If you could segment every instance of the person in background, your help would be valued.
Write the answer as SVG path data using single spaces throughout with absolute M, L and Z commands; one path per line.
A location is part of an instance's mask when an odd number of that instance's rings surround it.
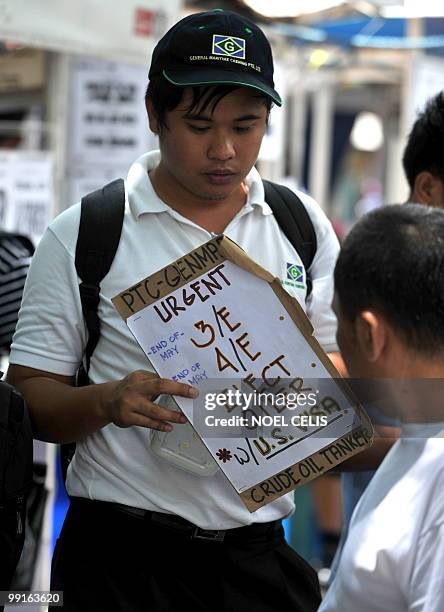
M 441 208 L 444 208 L 444 92 L 440 92 L 428 101 L 424 109 L 418 116 L 410 132 L 403 156 L 402 162 L 406 178 L 410 187 L 409 202 Z M 342 466 L 341 481 L 343 504 L 343 521 L 341 539 L 331 569 L 330 583 L 332 581 L 339 565 L 343 545 L 347 536 L 348 528 L 354 509 L 362 494 L 374 475 L 375 470 L 346 471 L 346 465 Z M 390 445 L 399 436 L 399 425 L 395 419 L 382 413 L 370 403 L 365 406 L 368 413 L 375 427 L 376 433 Z M 359 385 L 359 381 L 351 381 L 352 385 Z
M 351 377 L 377 381 L 386 380 L 387 395 L 384 410 L 390 409 L 388 416 L 399 418 L 401 426 L 400 438 L 392 447 L 364 492 L 353 514 L 338 570 L 320 608 L 322 612 L 405 612 L 409 611 L 438 612 L 444 610 L 444 589 L 442 577 L 444 561 L 444 410 L 442 401 L 444 372 L 444 211 L 416 204 L 405 204 L 380 208 L 361 219 L 346 238 L 335 268 L 335 310 L 338 320 L 338 344 Z
M 412 202 L 440 208 L 444 208 L 444 92 L 441 91 L 427 102 L 424 110 L 420 113 L 411 130 L 403 156 L 403 167 L 410 189 L 409 201 Z

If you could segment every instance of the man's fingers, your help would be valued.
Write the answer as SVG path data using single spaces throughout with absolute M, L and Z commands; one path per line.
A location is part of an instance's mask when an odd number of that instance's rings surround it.
M 168 422 L 184 424 L 188 421 L 182 413 L 154 403 L 154 399 L 162 394 L 193 398 L 198 397 L 199 391 L 190 385 L 177 382 L 172 380 L 159 378 L 157 374 L 139 370 L 130 374 L 122 380 L 117 394 L 107 406 L 110 413 L 111 421 L 119 427 L 128 427 L 135 425 L 157 429 L 161 431 L 171 431 L 172 427 Z
M 149 397 L 157 396 L 162 394 L 175 395 L 183 397 L 196 398 L 199 394 L 198 390 L 190 385 L 173 381 L 173 380 L 158 378 L 154 378 L 149 380 L 145 380 L 138 385 L 138 391 Z
M 138 413 L 132 413 L 131 418 L 131 425 L 127 426 L 138 426 L 147 428 L 154 429 L 165 432 L 169 432 L 174 428 L 170 424 L 164 421 L 160 421 L 142 414 Z
M 134 409 L 135 413 L 160 421 L 169 421 L 182 424 L 187 422 L 186 418 L 181 412 L 169 409 L 157 404 L 150 402 L 145 403 L 147 404 L 140 404 Z

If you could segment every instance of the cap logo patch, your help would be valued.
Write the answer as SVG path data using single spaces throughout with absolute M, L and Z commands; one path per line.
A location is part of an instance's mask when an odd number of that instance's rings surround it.
M 226 56 L 241 59 L 245 59 L 246 42 L 244 39 L 236 37 L 223 35 L 217 35 L 213 35 L 212 52 L 213 55 Z

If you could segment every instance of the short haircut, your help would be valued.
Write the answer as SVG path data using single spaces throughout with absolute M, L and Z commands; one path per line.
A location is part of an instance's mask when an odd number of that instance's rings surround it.
M 413 189 L 416 176 L 421 172 L 427 171 L 444 181 L 444 91 L 440 93 L 428 101 L 424 110 L 417 118 L 409 135 L 408 140 L 403 156 L 403 166 L 410 188 Z
M 382 315 L 408 347 L 430 357 L 444 350 L 444 210 L 413 204 L 384 206 L 363 217 L 354 227 L 345 240 L 335 268 L 335 289 L 343 316 L 353 322 L 359 313 L 367 309 L 374 309 Z
M 175 86 L 164 78 L 157 78 L 151 80 L 148 85 L 146 92 L 145 99 L 150 99 L 153 105 L 154 110 L 160 127 L 166 127 L 166 113 L 174 110 L 179 104 L 182 99 L 184 91 L 183 87 Z M 239 89 L 239 85 L 219 84 L 221 85 L 197 86 L 191 88 L 193 93 L 193 98 L 187 112 L 191 114 L 205 111 L 208 107 L 213 112 L 220 100 L 234 90 Z M 258 98 L 263 98 L 267 111 L 267 120 L 272 105 L 272 101 L 269 97 L 258 94 Z

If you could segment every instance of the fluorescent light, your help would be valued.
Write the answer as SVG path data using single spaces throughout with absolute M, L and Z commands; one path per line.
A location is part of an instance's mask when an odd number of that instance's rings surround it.
M 384 138 L 382 122 L 380 117 L 374 113 L 366 112 L 362 112 L 357 115 L 351 132 L 350 141 L 353 147 L 358 150 L 370 152 L 374 152 L 378 150 L 383 143 Z
M 312 0 L 308 2 L 304 0 L 244 0 L 244 3 L 254 11 L 268 17 L 295 17 L 304 14 L 312 13 L 332 8 L 337 6 L 343 4 L 343 1 L 327 0 Z
M 329 59 L 330 55 L 329 51 L 325 49 L 317 48 L 312 51 L 310 55 L 309 62 L 310 67 L 315 68 L 319 68 L 325 64 L 326 64 Z

